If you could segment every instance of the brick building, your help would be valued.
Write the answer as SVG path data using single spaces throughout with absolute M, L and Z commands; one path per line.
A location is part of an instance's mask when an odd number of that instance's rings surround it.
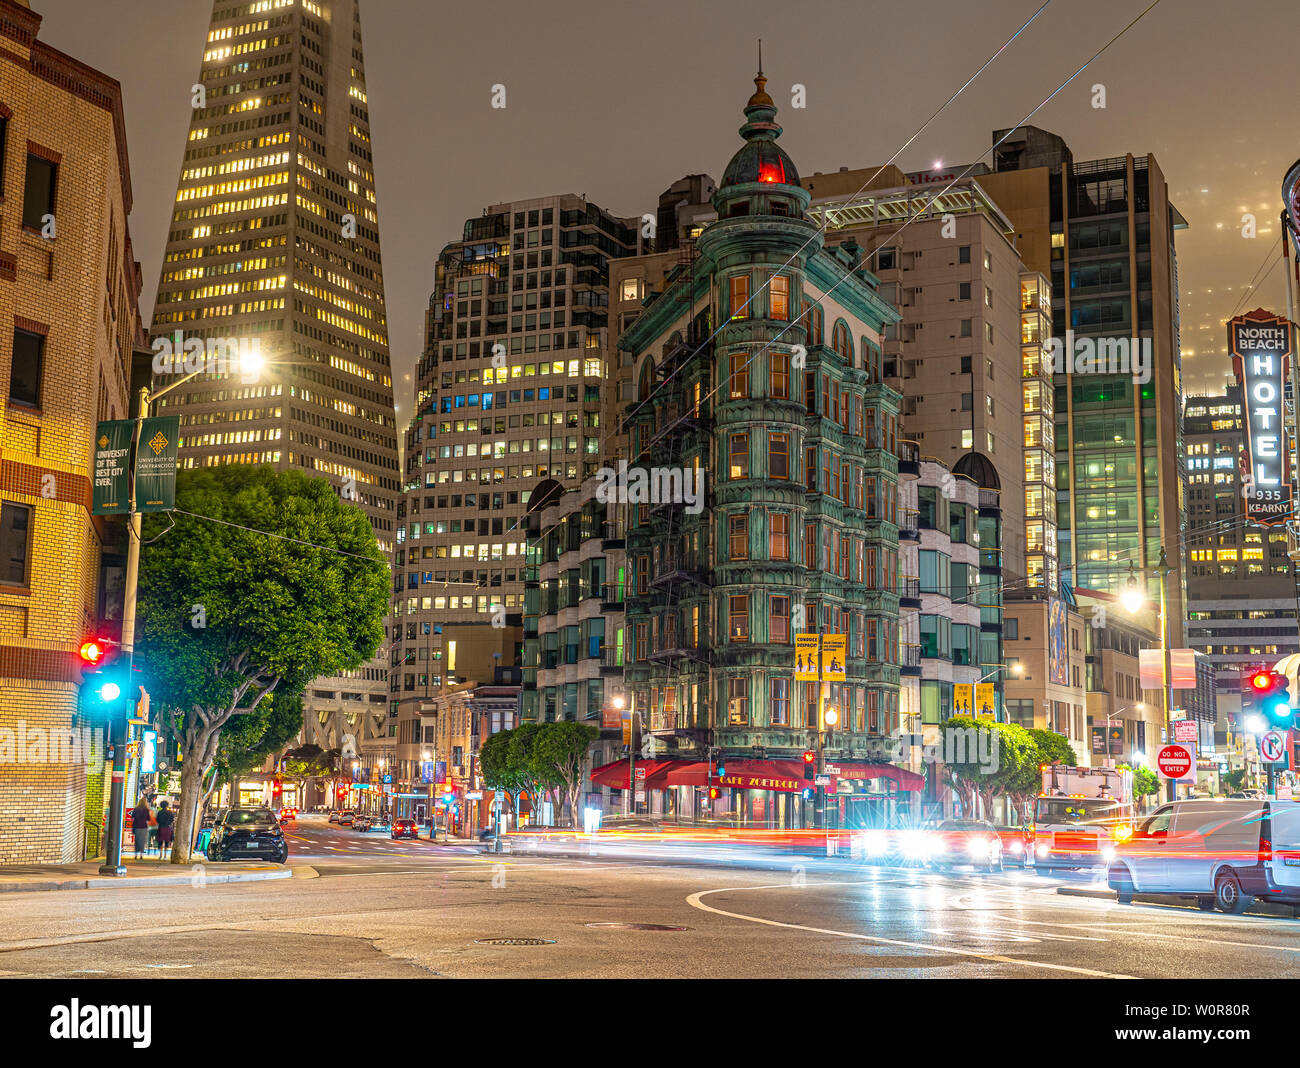
M 76 651 L 106 610 L 118 615 L 121 594 L 106 599 L 104 576 L 117 574 L 110 526 L 91 514 L 91 453 L 96 421 L 127 417 L 132 353 L 144 341 L 137 307 L 141 281 L 126 222 L 133 203 L 119 83 L 36 39 L 42 19 L 23 3 L 0 0 L 0 194 L 5 197 L 0 217 L 0 473 L 0 862 L 71 862 L 97 850 L 102 812 L 102 753 L 89 765 L 82 754 L 54 753 L 49 743 L 75 728 L 103 725 L 77 721 L 80 677 Z

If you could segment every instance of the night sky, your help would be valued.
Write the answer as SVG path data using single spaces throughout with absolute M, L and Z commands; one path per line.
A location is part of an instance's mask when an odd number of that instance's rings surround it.
M 459 237 L 463 220 L 495 201 L 574 191 L 623 216 L 654 210 L 658 192 L 684 173 L 705 171 L 717 179 L 737 146 L 742 107 L 752 89 L 758 36 L 786 147 L 803 174 L 882 163 L 1035 9 L 1042 0 L 843 0 L 696 0 L 446 3 L 441 0 L 367 0 L 362 16 L 382 247 L 400 426 L 411 405 L 409 375 L 422 345 L 422 318 L 441 246 Z M 1152 152 L 1165 172 L 1172 200 L 1191 225 L 1178 236 L 1186 378 L 1190 390 L 1219 387 L 1229 371 L 1222 320 L 1260 305 L 1285 313 L 1280 265 L 1244 303 L 1243 292 L 1277 243 L 1281 178 L 1300 152 L 1293 0 L 1164 0 L 1030 121 L 1065 138 L 1077 160 Z M 144 271 L 146 317 L 152 306 L 211 0 L 30 0 L 44 20 L 40 39 L 122 81 L 135 197 L 131 234 Z M 1015 125 L 1150 0 L 1054 0 L 1030 28 L 954 102 L 897 162 L 905 170 L 973 161 L 990 150 L 992 129 Z M 1258 238 L 1243 239 L 1241 217 L 1248 210 L 1258 217 Z M 806 109 L 791 110 L 791 85 L 806 85 Z M 492 85 L 506 85 L 507 108 L 491 108 Z M 1106 86 L 1106 109 L 1090 106 L 1096 83 Z

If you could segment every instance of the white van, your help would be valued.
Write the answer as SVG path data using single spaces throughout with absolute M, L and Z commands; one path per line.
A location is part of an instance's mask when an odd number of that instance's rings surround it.
M 1223 912 L 1241 914 L 1256 899 L 1300 905 L 1300 803 L 1289 801 L 1262 801 L 1247 799 L 1201 799 L 1165 803 L 1135 828 L 1132 837 L 1118 846 L 1108 870 L 1108 882 L 1121 904 L 1131 903 L 1134 893 L 1194 897 L 1202 909 L 1218 908 Z

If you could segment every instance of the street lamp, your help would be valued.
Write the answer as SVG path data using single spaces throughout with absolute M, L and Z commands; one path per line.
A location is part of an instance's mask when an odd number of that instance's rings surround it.
M 1114 767 L 1113 755 L 1111 752 L 1110 739 L 1109 737 L 1111 725 L 1120 713 L 1129 709 L 1136 709 L 1141 711 L 1145 711 L 1145 706 L 1143 702 L 1135 702 L 1135 703 L 1116 709 L 1113 715 L 1108 708 L 1107 721 L 1107 731 L 1106 746 L 1107 766 Z
M 1167 594 L 1168 575 L 1175 569 L 1168 562 L 1165 549 L 1161 547 L 1158 562 L 1151 574 L 1158 577 L 1160 585 L 1159 618 L 1159 635 L 1161 658 L 1161 692 L 1163 719 L 1166 739 L 1171 738 L 1170 717 L 1173 705 L 1171 672 L 1169 659 L 1168 636 Z M 1127 584 L 1121 595 L 1121 602 L 1131 613 L 1135 613 L 1146 604 L 1146 594 L 1138 580 L 1138 572 L 1130 560 Z M 1168 788 L 1168 800 L 1175 800 L 1177 796 L 1177 782 L 1171 779 Z
M 148 385 L 140 388 L 134 423 L 129 482 L 127 558 L 124 579 L 121 648 L 126 660 L 126 678 L 130 678 L 133 667 L 140 550 L 142 541 L 142 513 L 138 510 L 134 460 L 139 448 L 143 420 L 150 417 L 151 404 L 178 387 L 209 371 L 205 362 L 201 368 L 183 375 L 155 392 Z M 104 863 L 99 869 L 100 874 L 125 875 L 127 870 L 121 860 L 123 831 L 128 730 L 127 713 L 114 714 L 110 727 L 113 761 Z M 242 355 L 238 372 L 246 383 L 255 380 L 265 366 L 259 352 L 246 350 L 241 344 Z M 197 816 L 197 808 L 190 811 L 190 827 L 176 829 L 177 838 L 184 832 L 191 847 L 196 835 L 193 823 Z

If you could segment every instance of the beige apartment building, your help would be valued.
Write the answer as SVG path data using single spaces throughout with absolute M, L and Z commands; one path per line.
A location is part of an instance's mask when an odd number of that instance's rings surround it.
M 133 353 L 143 342 L 138 303 L 141 281 L 127 224 L 132 198 L 120 85 L 38 39 L 42 18 L 23 4 L 0 0 L 0 188 L 7 209 L 0 213 L 0 429 L 0 792 L 0 863 L 72 862 L 97 853 L 104 814 L 103 750 L 58 752 L 52 743 L 82 729 L 103 731 L 106 725 L 79 711 L 79 647 L 109 616 L 120 630 L 121 562 L 112 524 L 91 515 L 93 443 L 97 421 L 127 418 Z

